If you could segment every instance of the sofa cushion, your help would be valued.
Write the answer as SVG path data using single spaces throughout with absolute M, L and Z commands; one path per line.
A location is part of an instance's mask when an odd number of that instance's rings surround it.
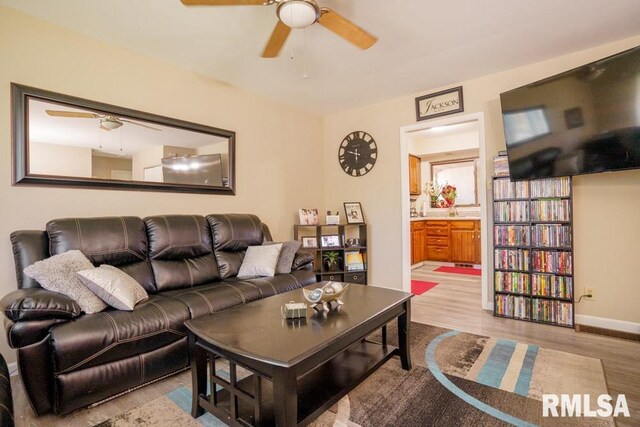
M 100 313 L 78 317 L 72 321 L 54 326 L 51 330 L 50 340 L 53 350 L 54 372 L 58 374 L 74 371 L 108 363 L 151 351 L 183 338 L 187 334 L 183 323 L 190 318 L 188 308 L 180 301 L 152 294 L 149 299 L 138 304 L 133 311 L 107 310 Z
M 278 260 L 275 273 L 278 274 L 285 274 L 291 272 L 294 259 L 295 259 L 296 253 L 301 246 L 301 241 L 286 241 L 282 243 L 282 248 Z M 268 241 L 263 244 L 266 245 L 272 245 L 277 243 Z
M 106 303 L 111 306 L 119 310 L 126 310 L 131 311 L 137 303 L 147 299 L 148 295 L 144 288 L 131 277 L 116 267 L 111 266 L 107 264 L 104 264 L 98 268 L 94 268 L 87 270 L 83 270 L 76 273 L 79 277 L 82 283 Z
M 74 249 L 79 250 L 96 266 L 103 264 L 115 265 L 131 276 L 149 292 L 155 293 L 155 285 L 152 271 L 147 259 L 147 236 L 144 222 L 138 217 L 97 217 L 95 218 L 73 218 L 53 220 L 47 223 L 46 228 L 49 239 L 51 256 Z
M 27 267 L 24 271 L 26 275 L 36 280 L 45 289 L 63 294 L 74 300 L 86 314 L 96 313 L 106 308 L 106 304 L 85 286 L 76 275 L 77 272 L 83 270 L 94 267 L 90 262 L 79 250 L 71 250 L 67 252 L 58 254 L 35 263 Z
M 206 217 L 210 225 L 213 238 L 213 247 L 221 277 L 226 278 L 236 276 L 243 259 L 246 250 L 248 246 L 262 245 L 264 239 L 263 228 L 260 220 L 257 216 L 248 214 L 214 214 Z
M 149 256 L 158 291 L 164 291 L 195 286 L 211 282 L 220 278 L 216 261 L 213 251 L 211 234 L 205 217 L 194 215 L 166 215 L 145 218 L 149 242 Z
M 188 289 L 166 292 L 161 295 L 179 300 L 189 307 L 192 319 L 198 317 L 227 309 L 240 304 L 253 301 L 280 293 L 295 289 L 316 282 L 314 272 L 307 270 L 301 270 L 287 274 L 277 275 L 273 277 L 264 278 L 242 279 L 234 278 Z
M 247 278 L 259 276 L 262 277 L 273 277 L 275 274 L 278 261 L 282 247 L 282 244 L 272 244 L 274 245 L 256 246 L 252 246 L 248 247 L 244 258 L 237 275 L 238 278 Z
M 24 274 L 24 269 L 31 264 L 49 257 L 49 245 L 48 236 L 45 231 L 35 230 L 23 230 L 12 232 L 10 235 L 14 260 L 18 288 L 22 289 L 31 288 L 41 288 L 37 281 L 29 277 Z

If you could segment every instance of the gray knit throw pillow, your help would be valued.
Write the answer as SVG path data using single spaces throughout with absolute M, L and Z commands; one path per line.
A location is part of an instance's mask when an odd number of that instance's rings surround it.
M 97 296 L 84 285 L 83 285 L 75 273 L 82 270 L 94 268 L 91 262 L 79 250 L 72 250 L 37 262 L 25 268 L 24 273 L 29 277 L 35 280 L 45 289 L 63 294 L 76 301 L 85 313 L 89 314 L 99 312 L 105 309 L 108 306 Z

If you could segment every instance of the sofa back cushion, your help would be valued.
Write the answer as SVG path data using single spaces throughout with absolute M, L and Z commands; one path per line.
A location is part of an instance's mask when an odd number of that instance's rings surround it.
M 38 230 L 23 230 L 10 233 L 10 238 L 12 246 L 18 288 L 22 289 L 33 288 L 41 288 L 40 284 L 35 280 L 24 274 L 24 269 L 34 263 L 49 257 L 49 244 L 47 232 Z
M 194 215 L 165 215 L 144 218 L 147 230 L 149 242 L 149 257 L 155 278 L 158 291 L 186 288 L 211 282 L 220 279 L 217 262 L 213 252 L 211 232 L 205 217 Z
M 211 214 L 206 217 L 210 225 L 213 238 L 213 247 L 219 270 L 222 278 L 235 277 L 242 263 L 247 247 L 254 245 L 262 245 L 264 238 L 262 223 L 257 216 L 248 214 Z
M 96 266 L 104 264 L 112 265 L 119 268 L 132 277 L 145 288 L 147 292 L 154 293 L 156 290 L 154 277 L 147 257 L 148 251 L 147 235 L 144 222 L 139 217 L 98 217 L 94 218 L 70 218 L 53 220 L 47 223 L 46 228 L 49 239 L 49 249 L 50 255 L 60 254 L 74 249 L 79 250 Z

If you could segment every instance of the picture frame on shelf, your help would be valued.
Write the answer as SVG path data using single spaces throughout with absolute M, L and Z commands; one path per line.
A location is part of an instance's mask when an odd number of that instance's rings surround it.
M 358 238 L 347 238 L 345 242 L 345 246 L 348 247 L 355 247 L 360 246 L 360 239 Z
M 317 248 L 317 239 L 314 235 L 310 237 L 302 237 L 302 247 L 305 248 Z
M 317 208 L 300 208 L 299 211 L 299 219 L 301 225 L 319 225 L 319 216 Z
M 347 271 L 356 271 L 365 269 L 364 260 L 362 254 L 358 251 L 350 251 L 345 253 L 345 266 Z
M 334 248 L 339 247 L 341 246 L 340 241 L 340 237 L 337 233 L 332 235 L 322 235 L 321 238 L 321 247 L 324 248 Z
M 347 224 L 364 224 L 364 218 L 362 210 L 361 203 L 359 202 L 344 202 L 345 216 L 346 216 Z

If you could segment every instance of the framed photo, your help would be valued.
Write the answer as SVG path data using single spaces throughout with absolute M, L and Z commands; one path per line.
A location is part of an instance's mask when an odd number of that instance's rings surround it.
M 346 219 L 348 224 L 364 224 L 364 219 L 360 202 L 345 202 L 344 205 Z
M 336 234 L 337 235 L 322 235 L 321 238 L 321 247 L 324 248 L 340 247 L 340 236 Z
M 358 238 L 347 238 L 345 242 L 345 246 L 349 247 L 360 246 L 360 239 Z
M 300 225 L 319 225 L 319 217 L 317 208 L 310 209 L 306 208 L 300 208 L 299 213 Z
M 442 116 L 456 113 L 464 111 L 463 104 L 463 97 L 462 86 L 422 96 L 415 99 L 416 113 L 416 119 L 419 121 Z
M 572 129 L 584 126 L 584 121 L 582 109 L 579 107 L 564 110 L 565 121 L 567 129 Z
M 314 235 L 313 237 L 302 237 L 302 247 L 305 248 L 317 248 L 317 239 Z

